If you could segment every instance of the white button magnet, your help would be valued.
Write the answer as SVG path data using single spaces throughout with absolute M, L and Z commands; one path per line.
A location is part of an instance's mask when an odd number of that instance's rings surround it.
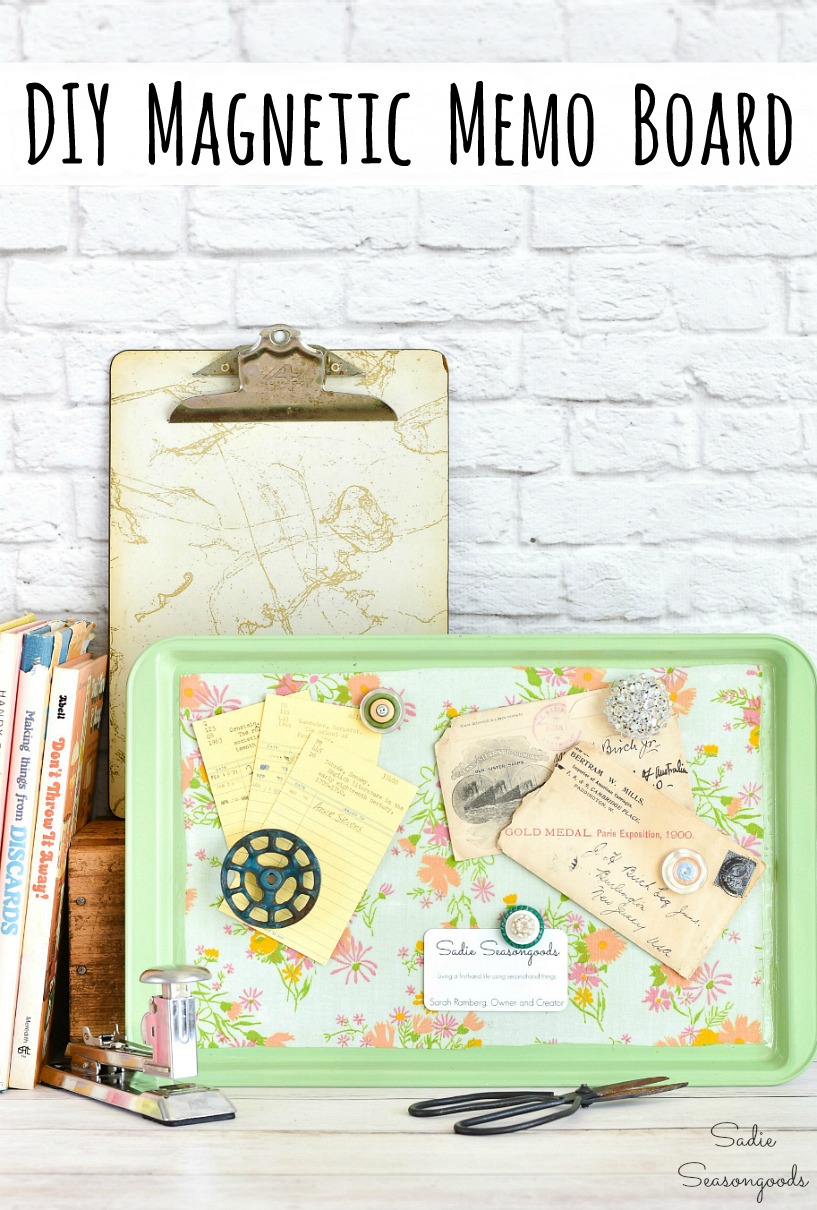
M 693 893 L 702 887 L 707 877 L 707 866 L 703 857 L 697 852 L 687 849 L 677 849 L 667 855 L 662 866 L 662 877 L 669 888 L 681 894 Z

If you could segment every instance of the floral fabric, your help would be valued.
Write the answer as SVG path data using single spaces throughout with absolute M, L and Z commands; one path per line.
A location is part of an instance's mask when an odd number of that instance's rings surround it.
M 202 673 L 181 678 L 180 709 L 182 752 L 180 800 L 187 840 L 186 961 L 206 961 L 216 978 L 197 992 L 203 1046 L 259 1046 L 453 1048 L 559 1042 L 666 1045 L 771 1044 L 770 978 L 774 963 L 771 926 L 772 880 L 767 872 L 691 979 L 684 980 L 502 854 L 454 863 L 434 761 L 433 744 L 457 713 L 601 688 L 624 670 L 575 667 L 430 669 L 344 674 L 231 675 Z M 384 736 L 379 763 L 418 786 L 417 795 L 331 959 L 325 967 L 219 913 L 220 867 L 226 847 L 191 725 L 193 720 L 262 700 L 266 693 L 308 692 L 316 699 L 350 706 L 378 684 L 397 690 L 405 706 L 401 728 Z M 770 708 L 771 686 L 762 667 L 731 666 L 659 669 L 679 717 L 698 814 L 773 866 L 772 802 L 761 737 Z M 562 1013 L 427 1013 L 422 1002 L 423 934 L 433 927 L 495 927 L 507 906 L 517 902 L 538 906 L 550 927 L 565 929 L 569 939 L 569 1005 Z

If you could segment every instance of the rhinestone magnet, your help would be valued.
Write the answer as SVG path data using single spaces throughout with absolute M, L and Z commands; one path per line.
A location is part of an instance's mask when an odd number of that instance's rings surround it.
M 684 849 L 678 849 L 668 854 L 662 865 L 662 877 L 669 888 L 681 894 L 692 893 L 700 889 L 707 877 L 707 866 L 703 857 L 695 851 Z
M 663 683 L 647 673 L 642 672 L 619 680 L 612 685 L 605 707 L 607 719 L 617 732 L 632 738 L 647 738 L 659 733 L 668 722 L 672 712 L 672 707 L 669 695 Z
M 500 930 L 505 941 L 515 948 L 531 948 L 539 942 L 545 930 L 545 923 L 543 917 L 536 909 L 523 905 L 518 905 L 508 909 L 504 914 L 500 922 Z

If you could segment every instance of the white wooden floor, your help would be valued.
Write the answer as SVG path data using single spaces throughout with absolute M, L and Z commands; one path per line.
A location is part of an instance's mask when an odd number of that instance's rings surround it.
M 170 1129 L 51 1088 L 0 1095 L 0 1207 L 4 1210 L 29 1210 L 33 1206 L 121 1210 L 205 1210 L 256 1205 L 278 1210 L 349 1207 L 353 1210 L 443 1210 L 600 1205 L 610 1208 L 641 1204 L 668 1208 L 757 1204 L 757 1188 L 731 1190 L 684 1187 L 677 1168 L 693 1160 L 706 1165 L 707 1175 L 788 1176 L 795 1163 L 809 1187 L 765 1190 L 762 1205 L 817 1207 L 817 1064 L 796 1081 L 780 1088 L 687 1090 L 652 1101 L 593 1108 L 547 1128 L 506 1138 L 482 1139 L 453 1136 L 450 1120 L 415 1120 L 405 1113 L 410 1102 L 443 1090 L 227 1090 L 238 1112 L 235 1121 Z M 716 1147 L 711 1126 L 734 1122 L 745 1139 L 754 1122 L 775 1147 Z

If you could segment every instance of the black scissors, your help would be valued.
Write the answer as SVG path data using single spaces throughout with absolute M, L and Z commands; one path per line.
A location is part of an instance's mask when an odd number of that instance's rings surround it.
M 560 1094 L 550 1091 L 522 1091 L 469 1093 L 417 1102 L 409 1106 L 408 1113 L 416 1117 L 432 1117 L 448 1115 L 471 1109 L 492 1110 L 455 1122 L 454 1132 L 465 1135 L 504 1134 L 527 1130 L 572 1115 L 579 1109 L 602 1103 L 640 1098 L 687 1087 L 687 1082 L 665 1083 L 668 1077 L 654 1077 L 616 1083 L 594 1088 L 582 1083 L 575 1091 Z M 505 1125 L 492 1125 L 505 1120 L 518 1118 L 541 1109 L 552 1109 L 556 1111 L 521 1122 L 513 1121 Z

